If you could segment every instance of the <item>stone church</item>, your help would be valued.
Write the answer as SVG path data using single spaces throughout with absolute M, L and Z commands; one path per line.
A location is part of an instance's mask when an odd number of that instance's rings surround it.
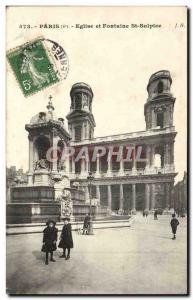
M 173 115 L 175 99 L 170 91 L 172 80 L 169 71 L 164 70 L 154 73 L 150 78 L 147 87 L 148 97 L 144 107 L 144 115 L 146 124 L 146 128 L 144 131 L 100 137 L 94 137 L 95 120 L 92 110 L 93 92 L 90 86 L 84 83 L 77 83 L 73 85 L 70 92 L 71 100 L 70 112 L 67 116 L 69 132 L 71 139 L 71 144 L 76 148 L 87 146 L 89 147 L 89 154 L 95 146 L 99 146 L 119 148 L 122 144 L 123 148 L 129 145 L 134 149 L 140 146 L 142 147 L 143 161 L 136 161 L 134 155 L 132 161 L 126 162 L 122 160 L 118 163 L 112 155 L 111 161 L 108 161 L 108 153 L 102 157 L 97 157 L 97 162 L 86 163 L 83 159 L 78 162 L 74 162 L 73 156 L 70 161 L 70 178 L 71 182 L 78 181 L 87 196 L 88 192 L 87 177 L 89 170 L 94 174 L 92 193 L 93 197 L 99 199 L 99 203 L 106 206 L 113 211 L 119 211 L 152 210 L 156 208 L 170 209 L 172 206 L 172 194 L 175 174 L 174 163 L 174 144 L 176 133 L 173 124 Z
M 173 123 L 173 116 L 175 99 L 170 91 L 172 80 L 169 70 L 162 70 L 155 73 L 150 77 L 147 87 L 148 97 L 144 106 L 144 113 L 146 128 L 142 131 L 99 137 L 95 137 L 94 130 L 96 125 L 92 105 L 94 98 L 93 90 L 88 84 L 80 82 L 73 85 L 70 92 L 71 103 L 70 111 L 66 117 L 68 122 L 68 130 L 65 126 L 63 118 L 56 117 L 51 98 L 47 106 L 47 111 L 37 113 L 25 127 L 29 134 L 29 162 L 28 181 L 26 185 L 20 184 L 12 189 L 12 205 L 9 203 L 8 216 L 17 215 L 16 219 L 21 220 L 21 216 L 24 211 L 32 217 L 24 218 L 22 222 L 37 222 L 53 215 L 57 216 L 61 213 L 58 201 L 63 189 L 70 191 L 72 198 L 74 215 L 84 215 L 89 212 L 89 199 L 94 199 L 93 211 L 100 214 L 104 213 L 124 215 L 144 210 L 151 211 L 158 209 L 168 210 L 173 207 L 173 193 L 174 179 L 177 174 L 174 167 L 174 145 L 176 133 Z M 74 149 L 74 153 L 68 159 L 62 160 L 61 153 L 66 145 Z M 57 159 L 50 161 L 46 158 L 50 148 L 55 149 L 57 153 Z M 87 156 L 81 156 L 81 159 L 77 160 L 78 154 L 82 148 L 87 148 Z M 89 190 L 88 173 L 92 173 L 92 183 Z M 96 159 L 91 159 L 96 148 L 102 150 L 97 152 Z M 128 148 L 132 149 L 130 153 L 130 160 L 126 159 Z M 141 159 L 137 159 L 137 153 L 140 148 Z M 121 159 L 116 159 L 121 148 Z

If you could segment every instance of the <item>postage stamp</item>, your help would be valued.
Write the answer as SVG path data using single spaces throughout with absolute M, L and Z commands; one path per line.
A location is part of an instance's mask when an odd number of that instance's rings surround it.
M 7 52 L 7 57 L 13 71 L 23 93 L 25 97 L 29 96 L 66 78 L 69 69 L 68 58 L 63 48 L 57 43 L 53 41 L 47 39 L 41 38 L 37 39 L 22 45 Z

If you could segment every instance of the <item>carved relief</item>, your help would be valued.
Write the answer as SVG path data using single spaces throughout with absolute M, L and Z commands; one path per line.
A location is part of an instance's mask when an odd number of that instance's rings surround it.
M 45 122 L 46 120 L 46 113 L 44 112 L 40 112 L 39 115 L 38 122 Z
M 158 113 L 161 112 L 165 111 L 168 107 L 168 105 L 164 104 L 157 106 L 154 107 L 154 112 Z
M 52 128 L 52 133 L 53 137 L 57 137 L 58 135 L 58 130 L 56 128 Z
M 61 216 L 64 217 L 68 217 L 70 218 L 73 214 L 73 206 L 71 198 L 71 192 L 69 190 L 65 190 L 65 188 L 62 193 L 57 199 L 59 201 L 61 201 Z
M 47 169 L 48 171 L 49 167 L 49 164 L 47 160 L 45 159 L 39 159 L 41 160 L 37 160 L 35 163 L 35 170 Z

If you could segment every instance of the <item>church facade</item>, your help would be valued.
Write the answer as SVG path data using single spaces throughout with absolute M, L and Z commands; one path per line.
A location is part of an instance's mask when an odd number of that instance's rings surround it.
M 64 118 L 56 116 L 54 107 L 50 98 L 46 112 L 39 112 L 24 126 L 28 133 L 29 147 L 29 169 L 27 175 L 28 179 L 26 183 L 16 180 L 16 185 L 12 187 L 10 195 L 11 201 L 7 205 L 7 223 L 25 223 L 42 222 L 51 217 L 57 221 L 61 220 L 66 215 L 70 216 L 81 217 L 90 212 L 94 215 L 103 216 L 114 214 L 125 215 L 139 211 L 152 211 L 159 209 L 167 211 L 174 206 L 173 196 L 174 179 L 176 175 L 174 164 L 174 145 L 176 133 L 173 123 L 173 116 L 175 99 L 170 91 L 172 80 L 169 71 L 164 70 L 155 73 L 150 77 L 147 87 L 148 97 L 144 107 L 144 114 L 146 127 L 143 131 L 98 137 L 94 137 L 94 130 L 96 125 L 94 115 L 92 111 L 93 91 L 87 83 L 77 83 L 72 86 L 70 93 L 71 102 L 70 111 L 66 117 L 68 122 L 68 129 L 65 125 Z
M 126 214 L 130 211 L 136 211 L 160 209 L 168 210 L 173 207 L 173 193 L 174 179 L 176 175 L 174 164 L 174 147 L 176 132 L 173 123 L 173 116 L 175 99 L 170 90 L 172 82 L 170 72 L 166 70 L 155 72 L 150 78 L 147 87 L 148 97 L 144 107 L 144 114 L 146 125 L 145 131 L 99 137 L 94 137 L 95 120 L 92 110 L 93 92 L 90 86 L 84 83 L 77 83 L 73 85 L 70 92 L 71 102 L 70 112 L 67 116 L 68 124 L 68 128 L 71 139 L 70 143 L 76 150 L 74 155 L 70 157 L 69 164 L 69 174 L 71 185 L 78 182 L 79 188 L 85 192 L 85 199 L 89 198 L 88 181 L 87 177 L 90 170 L 94 177 L 92 184 L 92 198 L 96 198 L 102 206 L 107 206 L 109 211 Z M 85 146 L 88 150 L 85 156 L 78 160 L 76 160 L 79 150 Z M 126 159 L 128 149 L 130 149 L 130 159 Z M 93 162 L 93 152 L 96 158 Z M 121 159 L 116 159 L 121 154 Z

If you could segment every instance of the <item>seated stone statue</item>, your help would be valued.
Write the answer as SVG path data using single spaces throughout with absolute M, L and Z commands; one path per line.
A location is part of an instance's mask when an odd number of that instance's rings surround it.
M 37 161 L 36 160 L 35 166 L 35 170 L 46 169 L 50 168 L 49 167 L 48 162 L 46 159 L 41 159 Z

